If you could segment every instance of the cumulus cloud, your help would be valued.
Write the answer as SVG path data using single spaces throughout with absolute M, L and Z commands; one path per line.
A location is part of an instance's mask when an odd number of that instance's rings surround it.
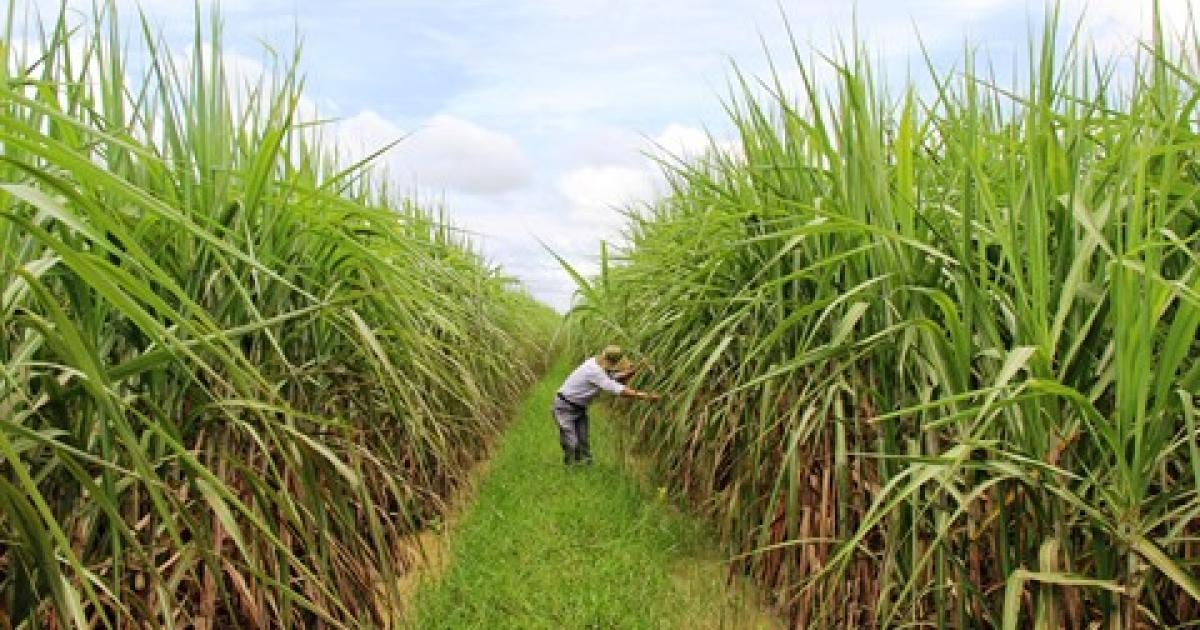
M 711 144 L 708 134 L 700 129 L 676 123 L 671 123 L 659 134 L 653 138 L 655 145 L 672 156 L 685 159 L 698 157 L 702 156 L 710 150 Z
M 671 121 L 657 133 L 649 134 L 632 128 L 609 125 L 600 125 L 582 130 L 567 139 L 564 150 L 568 168 L 584 166 L 615 165 L 644 168 L 648 165 L 647 158 L 661 158 L 666 157 L 690 160 L 703 156 L 712 148 L 710 134 L 701 128 Z M 719 137 L 716 141 L 719 149 L 728 150 L 731 145 Z
M 595 161 L 581 163 L 565 171 L 557 180 L 557 189 L 567 209 L 568 231 L 588 235 L 593 250 L 598 239 L 616 239 L 624 222 L 623 211 L 654 200 L 666 192 L 665 180 L 657 158 L 686 161 L 701 158 L 713 148 L 714 141 L 704 130 L 679 123 L 669 123 L 658 133 L 651 136 L 637 134 L 633 130 L 606 127 L 583 134 L 576 144 L 579 155 L 590 157 Z M 731 150 L 733 142 L 716 139 L 717 150 Z
M 487 197 L 448 192 L 444 201 L 451 212 L 451 221 L 478 245 L 481 252 L 493 263 L 500 265 L 504 272 L 521 279 L 536 298 L 562 311 L 568 309 L 575 287 L 574 282 L 542 244 L 569 261 L 581 274 L 590 275 L 597 271 L 598 239 L 611 237 L 603 228 L 594 223 L 582 221 L 566 210 L 568 203 L 556 188 L 529 187 L 503 195 Z
M 613 226 L 619 225 L 621 221 L 619 209 L 635 203 L 651 200 L 659 192 L 654 172 L 646 168 L 634 168 L 622 166 L 590 166 L 575 169 L 563 175 L 558 184 L 559 189 L 569 204 L 573 216 L 586 223 Z
M 1133 52 L 1137 41 L 1150 38 L 1153 31 L 1154 3 L 1148 1 L 1138 2 L 1127 0 L 1064 0 L 1062 5 L 1066 16 L 1082 16 L 1084 25 L 1091 36 L 1098 51 L 1105 54 L 1128 54 Z M 1187 27 L 1195 28 L 1189 0 L 1161 0 L 1159 6 L 1164 27 L 1168 33 L 1177 35 L 1183 33 Z
M 400 126 L 375 111 L 365 110 L 353 116 L 340 120 L 336 126 L 336 139 L 339 149 L 348 152 L 351 157 L 357 159 L 362 158 L 381 149 L 391 143 L 404 138 L 407 134 Z
M 423 188 L 444 189 L 480 195 L 493 195 L 521 188 L 532 180 L 532 165 L 517 140 L 509 135 L 490 130 L 465 119 L 445 114 L 435 116 L 410 132 L 376 112 L 368 110 L 346 119 L 338 124 L 338 143 L 352 153 L 361 156 L 374 152 L 396 140 L 402 141 L 384 157 L 382 162 L 393 176 L 416 184 Z

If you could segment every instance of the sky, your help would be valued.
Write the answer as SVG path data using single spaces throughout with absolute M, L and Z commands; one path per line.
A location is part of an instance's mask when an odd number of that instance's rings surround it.
M 1045 14 L 1042 0 L 653 0 L 225 0 L 221 3 L 227 64 L 250 75 L 270 64 L 267 47 L 286 53 L 299 42 L 309 111 L 330 120 L 326 134 L 350 156 L 364 155 L 399 138 L 404 140 L 377 163 L 402 190 L 445 208 L 451 221 L 470 234 L 486 257 L 523 281 L 534 296 L 562 311 L 570 304 L 574 284 L 541 243 L 551 247 L 585 275 L 596 271 L 600 239 L 621 242 L 622 207 L 650 201 L 662 193 L 662 177 L 652 157 L 663 152 L 684 156 L 702 153 L 711 138 L 727 144 L 733 137 L 722 106 L 734 65 L 750 75 L 765 75 L 771 57 L 786 71 L 791 55 L 784 14 L 802 51 L 829 51 L 837 39 L 863 39 L 893 82 L 920 71 L 922 45 L 939 66 L 952 67 L 967 44 L 1005 65 L 1024 52 L 1029 30 Z M 1127 54 L 1135 35 L 1146 32 L 1150 0 L 1062 0 L 1068 24 L 1082 15 L 1087 34 L 1104 52 Z M 116 0 L 126 20 L 140 7 L 181 55 L 188 49 L 193 30 L 193 0 Z M 1176 26 L 1191 20 L 1188 0 L 1161 0 L 1168 22 Z M 57 0 L 28 0 L 44 7 L 57 6 Z M 68 0 L 72 6 L 91 7 L 91 0 Z M 200 0 L 205 13 L 212 1 Z

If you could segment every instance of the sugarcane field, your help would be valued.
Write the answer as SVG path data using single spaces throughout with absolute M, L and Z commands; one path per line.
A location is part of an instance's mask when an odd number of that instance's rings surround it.
M 224 0 L 0 0 L 0 630 L 370 628 L 559 630 L 936 628 L 1129 630 L 1200 627 L 1200 25 L 1192 0 L 660 0 Z

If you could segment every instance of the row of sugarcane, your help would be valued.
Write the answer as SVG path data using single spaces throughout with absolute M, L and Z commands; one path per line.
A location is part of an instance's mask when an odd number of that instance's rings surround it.
M 794 68 L 758 80 L 739 74 L 727 106 L 739 141 L 700 160 L 663 162 L 670 193 L 631 214 L 624 247 L 604 251 L 600 276 L 583 282 L 572 316 L 578 340 L 609 338 L 641 351 L 656 368 L 640 386 L 669 391 L 670 411 L 633 407 L 621 414 L 675 496 L 712 520 L 730 548 L 733 571 L 754 576 L 793 627 L 1126 628 L 1195 625 L 1200 619 L 1200 341 L 1200 165 L 1198 44 L 1195 32 L 1171 35 L 1162 24 L 1128 56 L 1110 59 L 1093 52 L 1078 34 L 1064 37 L 1055 10 L 1030 38 L 1028 68 L 1002 79 L 969 54 L 953 69 L 930 67 L 923 85 L 879 75 L 857 45 L 814 61 L 797 53 Z
M 301 114 L 301 83 L 294 58 L 282 58 L 261 78 L 225 75 L 218 14 L 209 26 L 198 16 L 191 54 L 178 56 L 146 26 L 133 47 L 111 2 L 98 3 L 90 16 L 65 11 L 35 19 L 30 5 L 10 0 L 0 47 L 0 627 L 381 627 L 396 619 L 409 535 L 436 519 L 545 359 L 544 332 L 557 318 L 489 264 L 437 214 L 391 192 L 361 164 L 348 165 Z

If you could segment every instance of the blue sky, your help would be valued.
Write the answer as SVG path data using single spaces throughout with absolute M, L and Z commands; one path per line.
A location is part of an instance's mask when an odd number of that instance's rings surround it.
M 225 52 L 237 72 L 261 72 L 265 43 L 286 52 L 301 34 L 309 111 L 337 119 L 328 132 L 352 154 L 361 154 L 404 135 L 408 139 L 380 161 L 400 186 L 430 200 L 444 200 L 452 221 L 475 234 L 484 254 L 524 281 L 534 295 L 561 309 L 568 304 L 572 283 L 536 242 L 540 238 L 585 272 L 593 271 L 600 238 L 618 239 L 621 205 L 653 198 L 661 183 L 645 153 L 660 147 L 686 154 L 702 150 L 706 130 L 722 141 L 730 135 L 719 100 L 730 77 L 730 60 L 752 74 L 766 71 L 765 47 L 781 59 L 789 53 L 779 10 L 787 12 L 802 49 L 828 50 L 835 34 L 849 35 L 853 23 L 895 81 L 920 64 L 918 34 L 940 65 L 954 63 L 968 38 L 1004 66 L 1022 51 L 1031 19 L 1041 18 L 1044 5 L 1040 0 L 859 0 L 857 5 L 841 0 L 235 0 L 224 0 Z M 1149 0 L 1094 0 L 1086 5 L 1087 27 L 1100 48 L 1114 53 L 1127 49 L 1131 35 L 1143 30 Z M 140 4 L 173 46 L 185 51 L 192 32 L 192 0 L 142 0 Z M 1187 17 L 1188 0 L 1162 0 L 1168 18 L 1177 24 Z M 1080 16 L 1084 0 L 1063 0 L 1066 15 Z M 128 18 L 139 3 L 117 0 Z M 92 0 L 69 0 L 72 5 L 90 6 Z M 35 0 L 43 8 L 57 1 Z

